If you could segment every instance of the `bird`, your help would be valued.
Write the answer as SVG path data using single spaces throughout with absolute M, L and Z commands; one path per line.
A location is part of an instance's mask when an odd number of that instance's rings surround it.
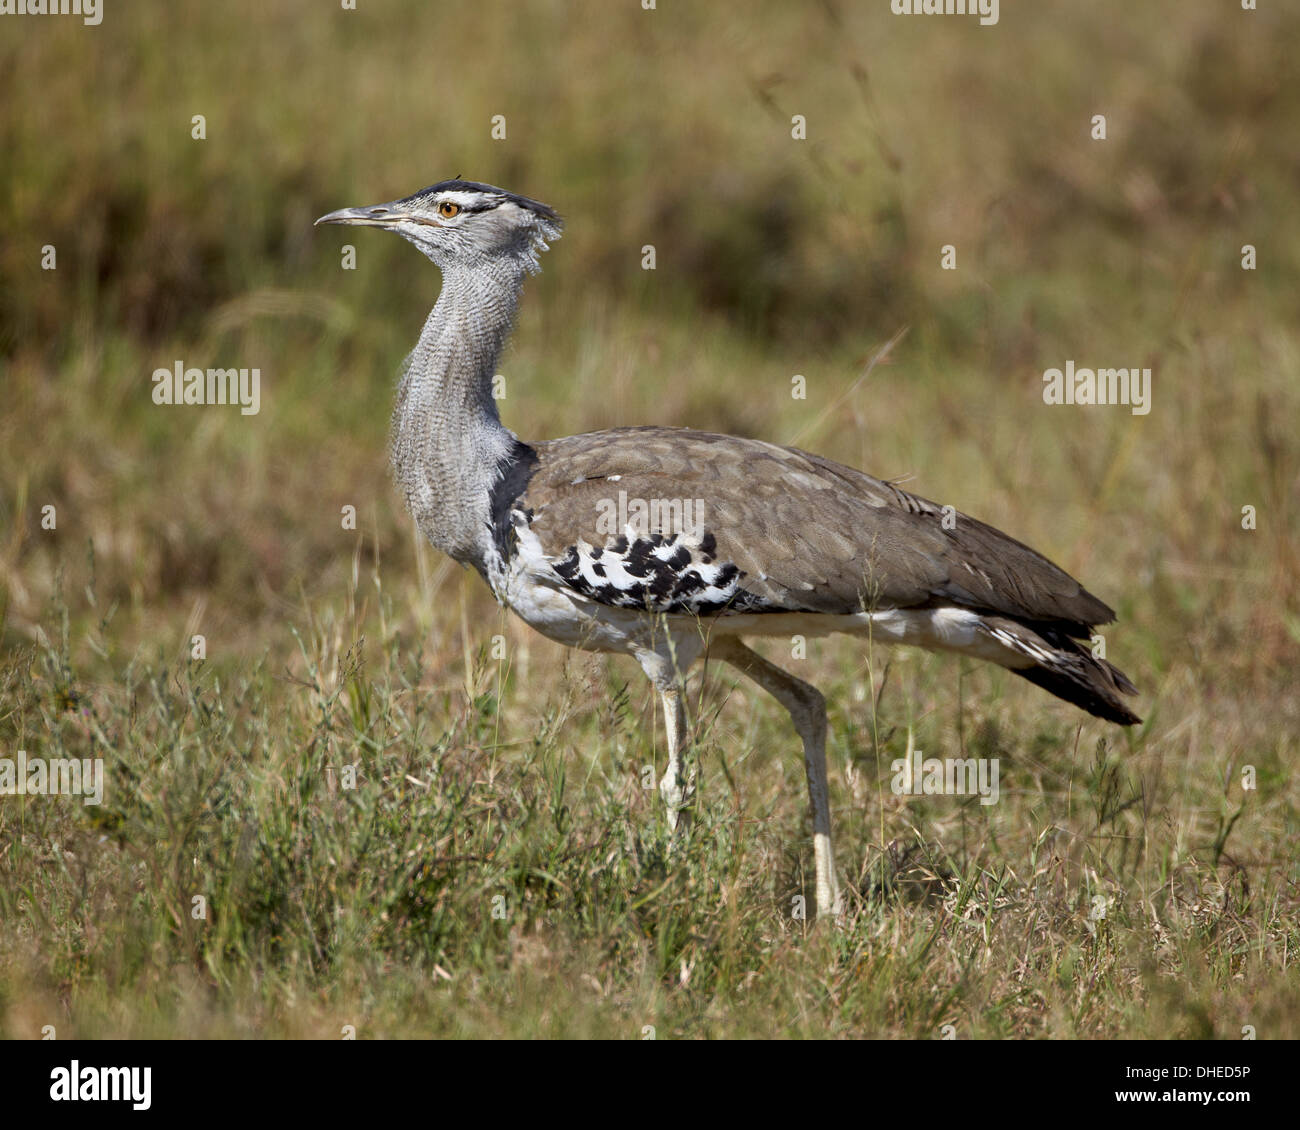
M 399 378 L 389 440 L 392 475 L 418 528 L 434 547 L 479 573 L 498 601 L 543 635 L 568 647 L 635 657 L 659 697 L 665 721 L 667 763 L 659 788 L 674 839 L 688 825 L 695 798 L 695 771 L 689 752 L 685 681 L 697 661 L 725 661 L 784 706 L 802 743 L 813 830 L 816 916 L 841 916 L 845 907 L 834 860 L 825 750 L 828 722 L 824 695 L 749 647 L 745 638 L 840 633 L 978 658 L 1002 666 L 1086 712 L 1125 727 L 1142 721 L 1123 701 L 1138 690 L 1125 674 L 1088 646 L 1094 627 L 1114 621 L 1114 611 L 1041 554 L 989 525 L 825 457 L 763 440 L 676 427 L 626 426 L 543 441 L 524 441 L 501 421 L 492 383 L 527 277 L 540 271 L 540 256 L 563 232 L 563 219 L 545 203 L 484 183 L 457 178 L 383 204 L 334 210 L 315 223 L 386 228 L 414 245 L 441 270 L 442 288 Z

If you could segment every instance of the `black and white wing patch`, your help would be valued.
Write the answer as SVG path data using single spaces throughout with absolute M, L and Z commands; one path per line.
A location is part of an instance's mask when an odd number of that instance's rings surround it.
M 715 536 L 707 532 L 698 538 L 676 533 L 666 535 L 656 532 L 638 536 L 625 533 L 599 547 L 581 541 L 568 547 L 563 556 L 551 560 L 551 569 L 567 588 L 582 596 L 610 606 L 650 612 L 704 616 L 728 612 L 777 611 L 759 594 L 748 591 L 743 584 L 746 574 L 734 563 L 717 560 Z

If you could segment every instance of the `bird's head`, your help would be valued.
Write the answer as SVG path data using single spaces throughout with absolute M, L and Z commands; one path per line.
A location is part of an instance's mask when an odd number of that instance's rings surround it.
M 539 269 L 538 254 L 562 233 L 562 220 L 553 209 L 537 201 L 486 184 L 452 179 L 433 185 L 405 198 L 374 206 L 341 209 L 318 218 L 316 225 L 330 223 L 389 228 L 416 245 L 440 268 L 477 267 L 516 262 L 531 273 Z

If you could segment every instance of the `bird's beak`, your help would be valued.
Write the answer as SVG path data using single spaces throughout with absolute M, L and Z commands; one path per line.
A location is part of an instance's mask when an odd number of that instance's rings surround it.
M 315 226 L 326 224 L 335 224 L 369 226 L 392 226 L 402 221 L 417 219 L 407 211 L 393 203 L 368 207 L 345 208 L 326 214 L 315 221 Z

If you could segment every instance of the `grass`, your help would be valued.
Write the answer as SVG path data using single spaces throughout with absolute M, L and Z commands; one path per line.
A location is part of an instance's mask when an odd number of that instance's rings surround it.
M 4 179 L 0 281 L 0 755 L 103 757 L 108 785 L 101 807 L 47 797 L 0 799 L 0 1034 L 78 1036 L 453 1036 L 796 1036 L 1154 1038 L 1300 1035 L 1297 746 L 1300 574 L 1294 512 L 1300 473 L 1294 146 L 1297 109 L 1282 50 L 1300 28 L 1290 13 L 1046 3 L 987 28 L 887 16 L 887 5 L 763 6 L 761 15 L 548 3 L 487 5 L 472 36 L 448 34 L 438 7 L 373 3 L 354 13 L 242 2 L 149 14 L 111 7 L 97 30 L 53 18 L 0 42 Z M 1118 609 L 1106 653 L 1138 682 L 1145 725 L 1127 733 L 1081 715 L 999 669 L 842 640 L 764 643 L 764 652 L 822 688 L 831 704 L 831 797 L 849 916 L 837 931 L 792 916 L 798 896 L 811 900 L 811 834 L 797 742 L 778 706 L 714 670 L 692 693 L 703 775 L 694 835 L 673 855 L 649 767 L 664 768 L 661 720 L 629 661 L 564 652 L 500 613 L 479 581 L 422 547 L 387 480 L 383 447 L 394 373 L 436 292 L 437 273 L 400 241 L 310 231 L 323 211 L 390 198 L 459 172 L 556 204 L 570 224 L 529 289 L 509 354 L 504 419 L 528 438 L 642 421 L 689 425 L 799 443 L 977 515 L 1048 553 Z M 174 362 L 262 367 L 261 414 L 153 406 L 148 374 Z M 1045 407 L 1040 373 L 1065 361 L 1154 368 L 1153 411 Z M 890 763 L 910 752 L 1000 759 L 1001 801 L 893 795 Z M 857 387 L 867 361 L 905 325 L 908 334 Z M 1108 114 L 1108 141 L 1087 137 L 1091 114 Z M 1241 244 L 1259 246 L 1258 270 L 1240 270 Z M 809 141 L 789 139 L 793 113 L 808 117 Z M 942 245 L 957 246 L 958 270 L 939 269 Z M 43 245 L 57 247 L 58 270 L 38 269 Z M 338 269 L 351 239 L 358 269 Z

